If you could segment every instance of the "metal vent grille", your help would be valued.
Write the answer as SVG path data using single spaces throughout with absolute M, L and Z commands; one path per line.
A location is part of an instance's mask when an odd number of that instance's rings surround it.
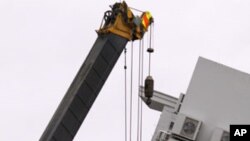
M 194 138 L 199 122 L 199 121 L 192 119 L 187 117 L 184 122 L 183 126 L 181 130 L 181 133 L 179 133 L 183 136 L 191 139 Z

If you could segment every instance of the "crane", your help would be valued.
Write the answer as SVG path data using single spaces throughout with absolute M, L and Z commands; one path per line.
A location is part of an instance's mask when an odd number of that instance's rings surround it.
M 69 88 L 49 123 L 42 135 L 39 141 L 71 141 L 74 137 L 87 115 L 100 91 L 103 86 L 120 55 L 129 40 L 130 41 L 139 40 L 143 38 L 144 33 L 147 32 L 148 28 L 153 21 L 153 18 L 149 12 L 143 12 L 141 16 L 135 16 L 131 10 L 125 2 L 115 3 L 115 4 L 111 6 L 111 10 L 106 11 L 104 14 L 103 20 L 100 27 L 97 31 L 98 36 L 95 42 L 86 59 L 78 72 Z

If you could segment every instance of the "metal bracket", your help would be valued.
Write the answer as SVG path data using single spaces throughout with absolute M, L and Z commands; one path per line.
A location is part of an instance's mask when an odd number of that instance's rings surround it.
M 166 110 L 172 113 L 178 113 L 182 102 L 184 98 L 184 94 L 180 94 L 179 98 L 174 97 L 170 95 L 162 93 L 163 92 L 155 91 L 154 89 L 153 96 L 151 99 L 152 100 L 151 104 L 148 105 L 149 107 L 150 108 L 161 112 L 163 110 L 164 106 Z M 139 95 L 146 104 L 147 98 L 145 96 L 144 91 L 144 87 L 142 86 L 140 86 L 140 93 L 143 95 Z

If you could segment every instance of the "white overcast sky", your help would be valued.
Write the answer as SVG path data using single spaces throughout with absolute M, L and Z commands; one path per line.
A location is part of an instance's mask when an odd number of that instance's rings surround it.
M 98 29 L 104 12 L 116 1 L 112 0 L 103 1 L 93 0 L 0 0 L 0 119 L 0 141 L 34 141 L 39 139 L 85 58 L 97 37 L 94 29 Z M 183 92 L 185 93 L 199 55 L 249 73 L 250 69 L 250 0 L 244 0 L 132 0 L 127 0 L 128 5 L 143 10 L 150 10 L 155 19 L 155 33 L 152 75 L 155 80 L 155 89 L 176 96 Z M 124 72 L 123 68 L 124 62 L 124 56 L 122 55 L 116 65 L 75 138 L 75 141 L 124 141 Z M 153 135 L 160 113 L 149 109 L 144 104 L 143 111 L 143 141 L 149 141 Z M 136 106 L 137 68 L 135 68 L 134 79 L 134 104 Z M 133 50 L 138 51 L 137 42 Z M 136 131 L 134 127 L 133 133 L 134 141 Z M 130 50 L 130 44 L 128 44 L 128 57 Z M 139 55 L 135 51 L 135 58 Z

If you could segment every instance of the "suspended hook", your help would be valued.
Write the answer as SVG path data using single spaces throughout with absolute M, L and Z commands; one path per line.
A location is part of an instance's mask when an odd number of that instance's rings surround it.
M 151 99 L 153 95 L 154 87 L 154 81 L 152 77 L 152 76 L 149 75 L 145 80 L 145 88 L 144 86 L 145 97 L 147 98 L 146 103 L 148 105 L 150 105 L 152 101 Z

